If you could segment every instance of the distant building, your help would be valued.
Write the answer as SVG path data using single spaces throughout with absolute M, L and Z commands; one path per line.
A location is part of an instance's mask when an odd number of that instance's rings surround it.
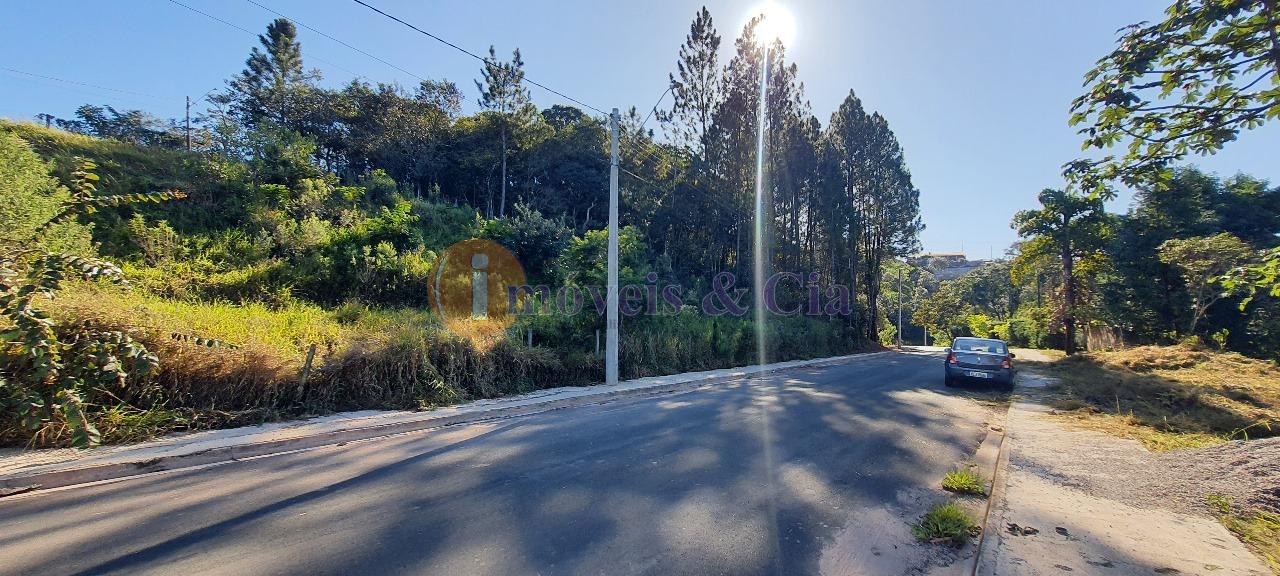
M 923 253 L 909 258 L 912 263 L 932 270 L 936 278 L 941 281 L 953 280 L 988 263 L 990 260 L 968 260 L 964 253 Z

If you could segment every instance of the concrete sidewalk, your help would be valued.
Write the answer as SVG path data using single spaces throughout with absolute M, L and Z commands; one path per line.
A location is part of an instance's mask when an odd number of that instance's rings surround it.
M 511 417 L 574 406 L 599 403 L 619 399 L 688 390 L 720 381 L 736 379 L 763 372 L 848 363 L 888 353 L 874 352 L 838 357 L 796 361 L 629 380 L 610 386 L 567 387 L 547 389 L 511 397 L 475 401 L 461 405 L 420 412 L 396 411 L 364 411 L 340 413 L 313 419 L 266 424 L 258 426 L 180 434 L 136 444 L 83 449 L 0 450 L 0 491 L 58 487 L 317 447 L 496 418 Z
M 1049 408 L 1035 400 L 1035 389 L 1052 382 L 1029 372 L 1019 376 L 1024 399 L 1012 404 L 1006 422 L 1008 461 L 997 474 L 990 518 L 985 527 L 989 541 L 983 547 L 976 575 L 1090 574 L 1141 575 L 1162 574 L 1268 575 L 1269 568 L 1216 520 L 1113 499 L 1087 490 L 1082 478 L 1112 482 L 1130 482 L 1119 463 L 1138 461 L 1145 448 L 1138 442 L 1089 431 L 1067 429 L 1047 415 Z

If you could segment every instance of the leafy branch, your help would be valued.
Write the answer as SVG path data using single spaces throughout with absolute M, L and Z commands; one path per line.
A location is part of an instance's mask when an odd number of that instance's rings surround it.
M 61 328 L 39 305 L 39 301 L 53 299 L 67 279 L 103 280 L 122 285 L 128 284 L 121 269 L 111 262 L 97 258 L 12 246 L 0 246 L 0 409 L 32 431 L 59 419 L 70 429 L 73 446 L 86 447 L 98 444 L 101 435 L 89 419 L 85 392 L 97 388 L 123 387 L 128 378 L 144 376 L 157 368 L 159 359 L 125 332 L 101 329 L 89 323 Z M 91 214 L 99 207 L 184 198 L 177 189 L 158 193 L 97 196 L 95 165 L 86 159 L 73 174 L 72 198 L 63 204 L 56 216 L 38 227 L 33 242 L 53 224 L 83 214 Z

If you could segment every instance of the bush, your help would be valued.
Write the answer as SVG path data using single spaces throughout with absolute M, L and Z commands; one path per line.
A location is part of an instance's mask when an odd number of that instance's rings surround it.
M 65 203 L 71 200 L 71 193 L 48 174 L 49 167 L 34 153 L 26 142 L 14 134 L 0 131 L 0 223 L 0 245 L 26 245 L 35 240 L 38 246 L 52 251 L 89 256 L 93 253 L 89 228 L 71 220 L 56 222 L 47 230 L 38 229 L 55 218 Z
M 147 376 L 155 367 L 158 359 L 127 332 L 102 327 L 80 319 L 59 325 L 41 307 L 41 301 L 54 300 L 69 277 L 125 283 L 122 270 L 108 261 L 42 249 L 47 231 L 82 214 L 92 213 L 97 207 L 181 198 L 181 193 L 174 191 L 152 194 L 97 195 L 95 164 L 85 161 L 74 175 L 73 193 L 50 210 L 51 215 L 31 214 L 31 237 L 0 242 L 0 325 L 6 329 L 0 335 L 0 387 L 0 413 L 4 426 L 34 431 L 52 425 L 66 429 L 74 446 L 85 447 L 97 444 L 101 435 L 90 419 L 88 395 L 114 387 L 125 387 L 131 379 Z M 17 148 L 15 156 L 21 160 L 22 150 Z

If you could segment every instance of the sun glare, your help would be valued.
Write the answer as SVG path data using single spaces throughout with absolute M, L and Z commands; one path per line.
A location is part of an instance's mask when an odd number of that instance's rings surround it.
M 748 18 L 764 15 L 764 18 L 757 31 L 757 36 L 761 41 L 770 42 L 776 39 L 781 41 L 785 46 L 790 46 L 796 37 L 796 22 L 791 12 L 787 7 L 772 1 L 768 1 L 757 6 L 748 13 Z

